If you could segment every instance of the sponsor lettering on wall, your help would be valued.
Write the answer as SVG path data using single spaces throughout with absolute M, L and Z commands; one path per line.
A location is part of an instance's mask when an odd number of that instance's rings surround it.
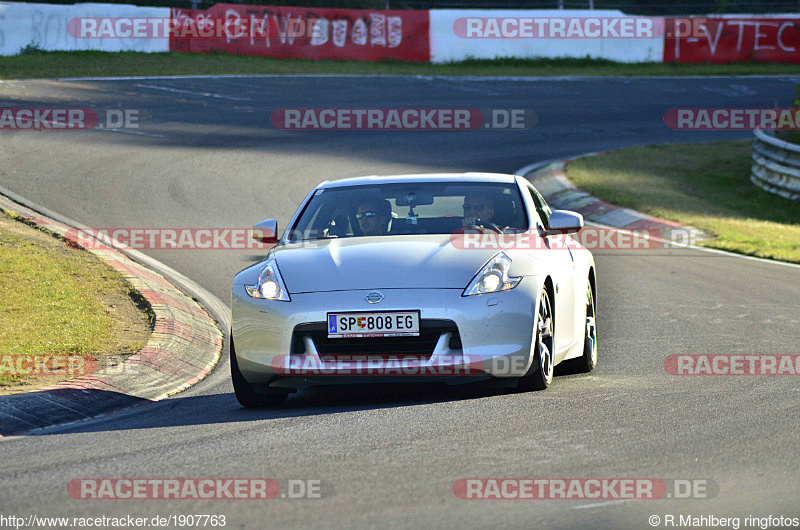
M 703 62 L 722 63 L 737 61 L 782 62 L 800 63 L 800 17 L 789 18 L 767 17 L 762 18 L 706 17 L 693 17 L 689 18 L 665 18 L 664 62 L 699 63 Z
M 170 38 L 170 50 L 177 51 L 208 53 L 212 51 L 223 51 L 228 53 L 290 58 L 376 61 L 387 59 L 424 62 L 430 60 L 428 11 L 398 10 L 366 10 L 218 4 L 207 10 L 172 10 L 172 17 L 182 20 L 184 26 L 197 28 L 198 38 L 192 38 L 190 32 L 182 31 L 182 38 Z M 206 38 L 201 35 L 223 20 L 232 30 L 220 38 Z

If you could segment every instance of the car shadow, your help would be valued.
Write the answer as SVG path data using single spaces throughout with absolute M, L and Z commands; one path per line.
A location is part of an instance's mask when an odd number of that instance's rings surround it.
M 394 384 L 347 386 L 329 386 L 304 389 L 292 395 L 283 406 L 271 408 L 245 408 L 240 405 L 232 392 L 181 397 L 177 397 L 140 407 L 124 409 L 99 420 L 71 425 L 67 427 L 30 433 L 32 435 L 46 435 L 131 430 L 247 422 L 296 417 L 323 415 L 335 413 L 394 408 L 485 398 L 513 394 L 514 390 L 493 380 L 465 385 L 453 386 L 417 383 L 412 385 Z
M 238 402 L 233 392 L 178 396 L 158 402 L 153 402 L 114 392 L 95 390 L 91 391 L 93 401 L 107 404 L 104 417 L 81 421 L 84 417 L 61 418 L 75 423 L 58 425 L 28 432 L 9 432 L 4 434 L 39 436 L 72 433 L 83 433 L 247 422 L 295 417 L 326 415 L 335 413 L 385 409 L 506 396 L 517 393 L 515 379 L 495 379 L 458 385 L 427 383 L 391 383 L 319 386 L 303 389 L 291 395 L 285 404 L 278 407 L 244 409 Z M 555 379 L 566 379 L 575 374 L 568 366 L 560 365 L 555 368 Z M 553 391 L 534 393 L 546 397 Z M 72 390 L 67 390 L 62 397 L 68 399 Z M 45 403 L 53 403 L 49 398 Z

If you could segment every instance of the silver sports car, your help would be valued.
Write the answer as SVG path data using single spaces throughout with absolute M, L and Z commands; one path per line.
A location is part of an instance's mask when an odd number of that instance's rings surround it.
M 543 390 L 551 384 L 555 365 L 568 360 L 573 371 L 591 371 L 597 363 L 595 263 L 591 253 L 569 235 L 583 228 L 583 218 L 577 213 L 550 209 L 535 188 L 524 178 L 512 175 L 469 173 L 357 178 L 321 183 L 305 198 L 279 239 L 276 220 L 266 220 L 254 226 L 253 237 L 265 243 L 276 243 L 264 260 L 236 274 L 233 285 L 230 354 L 233 384 L 238 401 L 245 406 L 280 405 L 290 393 L 304 387 L 331 384 L 434 382 L 457 384 L 489 379 L 504 379 L 522 390 Z

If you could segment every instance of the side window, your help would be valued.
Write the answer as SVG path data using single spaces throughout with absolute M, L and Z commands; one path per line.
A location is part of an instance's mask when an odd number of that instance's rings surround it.
M 549 229 L 549 219 L 552 211 L 538 191 L 531 187 L 527 187 L 531 196 L 538 215 L 544 225 L 544 229 Z

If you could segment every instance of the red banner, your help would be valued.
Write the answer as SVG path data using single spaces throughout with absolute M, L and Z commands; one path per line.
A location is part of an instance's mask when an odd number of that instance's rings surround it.
M 691 17 L 687 18 L 665 18 L 665 31 L 664 62 L 701 63 L 701 62 L 724 63 L 736 61 L 781 62 L 800 63 L 800 18 L 712 18 Z
M 387 59 L 422 62 L 430 61 L 429 30 L 429 11 L 385 10 L 365 10 L 217 4 L 206 11 L 172 9 L 172 17 L 178 20 L 178 28 L 170 35 L 170 50 L 177 51 L 207 53 L 218 50 L 233 54 L 257 55 L 284 58 L 376 61 Z

